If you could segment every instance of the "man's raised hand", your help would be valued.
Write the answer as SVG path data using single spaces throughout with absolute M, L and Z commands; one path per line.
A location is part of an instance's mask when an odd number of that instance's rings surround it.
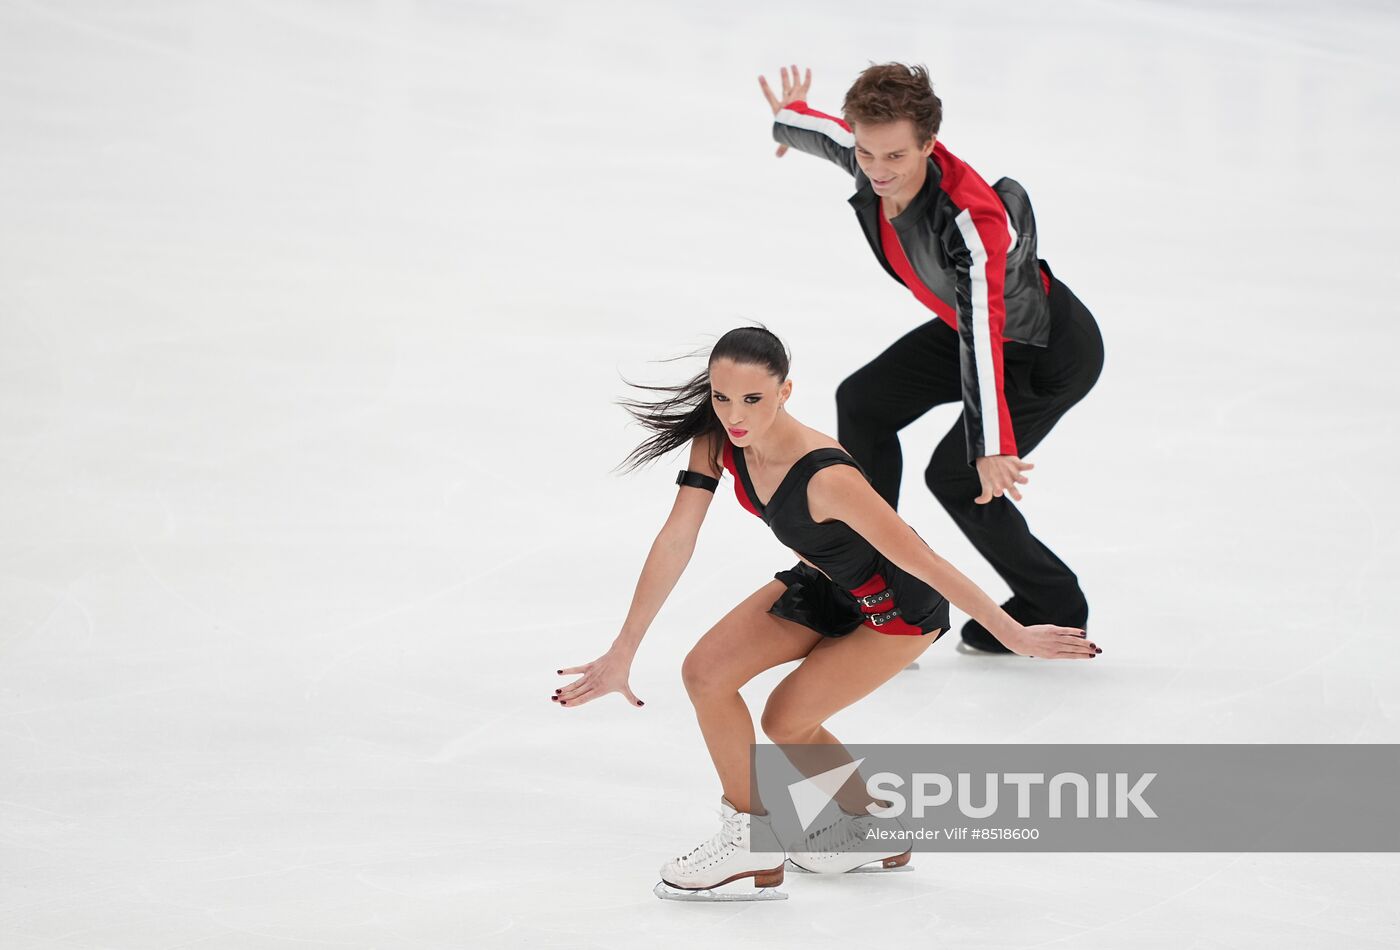
M 775 116 L 791 102 L 806 100 L 811 83 L 811 68 L 806 69 L 805 76 L 799 83 L 799 71 L 796 65 L 781 67 L 782 91 L 781 98 L 775 96 L 765 77 L 760 74 L 759 83 Z M 788 149 L 788 145 L 778 145 L 775 156 L 782 157 Z

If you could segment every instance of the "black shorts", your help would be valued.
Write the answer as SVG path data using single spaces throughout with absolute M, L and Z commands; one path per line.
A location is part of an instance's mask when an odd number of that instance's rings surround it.
M 777 572 L 774 577 L 787 585 L 787 589 L 769 609 L 768 613 L 804 625 L 825 637 L 840 638 L 865 625 L 878 632 L 895 635 L 926 635 L 948 630 L 949 622 L 949 601 L 923 583 L 910 584 L 907 576 L 893 567 L 885 573 L 896 577 L 890 584 L 894 597 L 870 610 L 863 610 L 853 593 L 841 588 L 823 573 L 800 561 L 791 569 Z M 900 616 L 878 626 L 866 618 L 871 611 L 889 610 L 893 606 L 899 607 Z

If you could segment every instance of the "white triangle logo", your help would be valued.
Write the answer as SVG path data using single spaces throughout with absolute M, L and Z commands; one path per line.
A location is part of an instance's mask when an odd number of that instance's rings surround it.
M 863 758 L 789 785 L 788 789 L 803 831 L 807 830 L 831 801 L 836 794 L 864 760 Z

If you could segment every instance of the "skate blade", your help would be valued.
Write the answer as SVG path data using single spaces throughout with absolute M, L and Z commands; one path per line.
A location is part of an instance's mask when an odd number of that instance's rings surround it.
M 675 888 L 660 880 L 654 887 L 653 892 L 659 899 L 700 902 L 786 900 L 790 896 L 774 887 L 754 887 L 750 884 L 740 888 L 730 889 L 725 888 L 692 890 Z
M 914 870 L 914 866 L 907 863 L 892 867 L 885 867 L 874 862 L 842 872 L 822 872 L 810 870 L 799 865 L 788 859 L 786 868 L 801 874 L 814 875 L 824 875 L 832 873 L 844 874 L 861 873 L 870 873 L 879 874 L 908 871 Z

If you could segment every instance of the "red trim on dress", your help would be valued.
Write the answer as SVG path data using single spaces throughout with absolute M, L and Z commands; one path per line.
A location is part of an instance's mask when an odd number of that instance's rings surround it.
M 909 623 L 900 615 L 878 626 L 867 621 L 862 624 L 882 634 L 895 635 L 924 635 L 924 631 L 918 627 Z M 886 589 L 888 585 L 882 575 L 877 573 L 857 588 L 850 591 L 857 598 L 878 594 Z M 884 613 L 895 608 L 894 598 L 872 606 L 858 604 L 863 614 L 872 615 Z
M 726 438 L 723 450 L 723 466 L 732 474 L 735 484 L 735 494 L 742 507 L 758 517 L 762 517 L 745 490 L 742 477 L 740 477 L 734 462 L 732 442 Z

